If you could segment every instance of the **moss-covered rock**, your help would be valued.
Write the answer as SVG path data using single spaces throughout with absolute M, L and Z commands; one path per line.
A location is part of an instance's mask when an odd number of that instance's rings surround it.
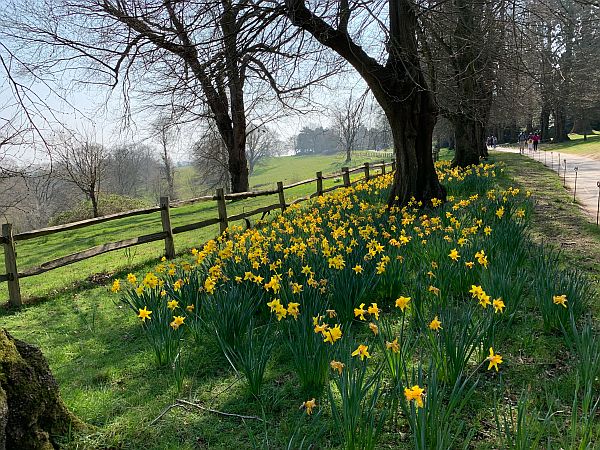
M 58 385 L 51 373 L 48 363 L 39 349 L 22 341 L 15 339 L 5 330 L 0 330 L 0 450 L 4 449 L 3 444 L 8 449 L 21 449 L 44 450 L 57 448 L 54 438 L 82 428 L 84 424 L 68 411 L 61 398 Z M 1 427 L 4 419 L 5 426 Z

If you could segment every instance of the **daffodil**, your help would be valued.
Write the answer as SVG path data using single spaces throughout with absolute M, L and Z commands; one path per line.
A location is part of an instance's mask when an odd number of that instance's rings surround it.
M 401 309 L 402 312 L 404 312 L 408 305 L 411 299 L 411 297 L 407 297 L 401 296 L 395 301 L 395 306 Z
M 364 316 L 367 312 L 367 311 L 363 309 L 365 305 L 364 303 L 361 303 L 359 307 L 354 309 L 354 313 L 355 317 L 359 317 L 360 320 L 366 320 Z
M 311 415 L 313 410 L 316 406 L 316 402 L 315 398 L 310 399 L 312 400 L 308 400 L 302 403 L 302 405 L 300 407 L 301 409 L 304 408 L 307 414 L 307 415 Z
M 120 288 L 120 283 L 119 279 L 115 279 L 113 282 L 111 289 L 112 292 L 115 293 L 119 292 Z
M 167 302 L 167 307 L 172 310 L 173 310 L 178 307 L 178 301 L 176 300 L 172 300 Z
M 453 260 L 457 262 L 460 257 L 459 254 L 456 248 L 455 248 L 451 250 L 448 256 Z
M 557 305 L 560 305 L 566 308 L 567 308 L 567 299 L 566 295 L 555 295 L 557 296 L 553 296 L 553 303 Z
M 398 338 L 395 338 L 394 341 L 390 342 L 387 342 L 386 340 L 386 348 L 390 350 L 395 353 L 399 353 L 400 349 L 400 346 L 398 342 Z
M 377 303 L 372 303 L 371 306 L 368 307 L 368 313 L 375 316 L 376 319 L 379 320 L 379 316 L 380 310 L 377 305 Z
M 299 303 L 291 302 L 289 302 L 287 308 L 287 312 L 297 320 L 299 313 Z
M 322 333 L 325 338 L 324 341 L 326 343 L 328 342 L 333 345 L 337 340 L 341 339 L 342 335 L 342 332 L 340 324 L 336 324 L 333 328 L 325 329 Z
M 424 406 L 423 399 L 423 395 L 424 389 L 419 387 L 418 385 L 414 385 L 413 387 L 404 389 L 404 394 L 407 402 L 414 401 L 417 406 L 422 408 Z
M 152 311 L 149 310 L 148 311 L 146 306 L 145 305 L 143 309 L 139 309 L 139 313 L 138 316 L 144 323 L 146 319 L 151 319 L 150 315 L 152 314 Z
M 437 314 L 431 322 L 430 321 L 429 328 L 432 330 L 437 331 L 441 329 L 442 322 L 439 320 Z
M 358 264 L 351 269 L 357 274 L 362 274 L 363 272 L 363 268 L 362 266 Z
M 495 354 L 492 347 L 490 347 L 489 352 L 489 356 L 485 359 L 490 362 L 489 363 L 488 370 L 491 370 L 493 366 L 497 372 L 498 370 L 498 364 L 501 364 L 503 361 L 501 355 L 497 354 Z
M 133 273 L 129 273 L 127 276 L 127 280 L 130 284 L 135 285 L 137 283 L 137 279 L 135 275 Z
M 501 298 L 497 298 L 499 299 L 494 299 L 492 303 L 493 306 L 496 314 L 497 313 L 499 312 L 502 313 L 504 308 L 505 308 L 505 305 Z
M 181 316 L 174 316 L 173 320 L 170 324 L 171 327 L 175 330 L 177 329 L 184 323 L 185 317 Z
M 332 370 L 334 370 L 338 371 L 338 374 L 341 375 L 344 367 L 345 367 L 345 364 L 339 361 L 333 360 L 330 362 L 330 366 Z
M 369 327 L 371 331 L 372 331 L 374 335 L 378 335 L 379 331 L 379 329 L 377 325 L 373 323 L 369 323 Z
M 368 346 L 361 344 L 360 344 L 357 349 L 353 352 L 352 352 L 351 356 L 360 356 L 361 360 L 363 360 L 366 358 L 370 358 L 371 356 L 368 351 Z
M 272 301 L 267 303 L 267 305 L 270 309 L 271 312 L 275 312 L 279 306 L 280 308 L 281 306 L 281 304 L 279 299 L 273 299 Z

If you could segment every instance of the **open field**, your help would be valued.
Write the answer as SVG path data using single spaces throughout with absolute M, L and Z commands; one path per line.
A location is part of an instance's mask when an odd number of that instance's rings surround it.
M 574 154 L 600 160 L 600 132 L 595 131 L 594 134 L 586 136 L 588 137 L 584 142 L 583 135 L 571 134 L 569 136 L 571 141 L 553 144 L 542 144 L 540 147 L 541 150 L 566 153 L 567 154 Z
M 267 367 L 264 386 L 259 400 L 249 395 L 243 379 L 230 368 L 216 340 L 203 335 L 200 347 L 186 347 L 189 368 L 181 393 L 177 393 L 170 368 L 157 368 L 138 318 L 109 291 L 110 281 L 104 278 L 101 285 L 86 283 L 57 293 L 19 311 L 0 311 L 0 323 L 16 337 L 40 346 L 60 384 L 66 404 L 87 423 L 99 427 L 82 436 L 72 436 L 65 439 L 67 448 L 187 449 L 200 448 L 285 448 L 293 434 L 316 437 L 320 448 L 343 448 L 332 419 L 325 395 L 317 398 L 318 414 L 310 417 L 297 407 L 308 398 L 300 389 L 287 346 L 277 346 Z M 493 348 L 505 358 L 498 374 L 483 367 L 474 372 L 479 384 L 465 410 L 460 413 L 467 427 L 455 432 L 461 441 L 472 431 L 472 449 L 507 448 L 494 418 L 494 404 L 516 406 L 522 392 L 528 392 L 529 433 L 543 432 L 551 448 L 560 448 L 569 437 L 577 356 L 565 344 L 560 332 L 546 330 L 535 301 L 535 267 L 526 262 L 524 275 L 526 284 L 514 319 L 498 328 Z M 561 267 L 577 267 L 593 279 L 593 288 L 599 295 L 600 231 L 585 220 L 555 174 L 537 162 L 513 154 L 494 154 L 491 160 L 507 164 L 505 170 L 496 177 L 496 189 L 518 188 L 532 191 L 535 204 L 527 214 L 528 231 L 532 244 L 552 243 L 563 250 L 557 265 Z M 454 278 L 445 276 L 451 267 L 444 241 L 440 238 L 437 262 L 443 265 L 439 272 L 431 267 L 428 254 L 423 254 L 423 270 L 413 275 L 422 286 L 448 284 L 442 292 L 451 292 Z M 400 420 L 387 420 L 378 448 L 414 449 L 405 415 Z M 263 417 L 267 422 L 222 417 L 211 413 L 174 408 L 154 424 L 155 419 L 179 397 L 217 410 Z M 372 334 L 356 320 L 351 334 L 344 325 L 344 334 L 361 342 Z M 473 192 L 454 180 L 450 194 L 467 197 Z M 141 278 L 154 264 L 138 265 L 133 271 Z M 391 317 L 393 306 L 383 295 L 379 304 Z M 371 364 L 382 364 L 382 351 L 375 349 Z M 367 292 L 368 304 L 382 294 L 379 289 Z M 129 270 L 121 254 L 120 279 Z M 539 421 L 551 409 L 556 422 Z M 592 421 L 592 436 L 600 435 L 600 424 Z M 411 249 L 418 252 L 419 239 L 408 229 L 415 242 Z M 472 236 L 477 243 L 488 248 L 485 238 Z M 501 224 L 492 222 L 492 241 Z M 597 304 L 590 304 L 591 310 L 596 318 L 600 311 Z M 458 247 L 464 262 L 469 251 Z M 435 270 L 437 278 L 431 279 L 426 270 Z M 413 283 L 411 276 L 405 276 L 406 288 Z M 372 193 L 372 200 L 381 199 L 383 193 Z M 490 270 L 499 270 L 490 256 Z M 470 372 L 479 363 L 471 361 L 468 365 Z M 415 356 L 421 358 L 426 354 L 420 349 Z M 528 245 L 534 258 L 537 249 Z M 300 448 L 298 438 L 291 448 Z M 507 304 L 515 299 L 504 297 Z
M 121 219 L 88 227 L 24 241 L 17 242 L 18 266 L 20 270 L 35 266 L 47 261 L 108 242 L 112 242 L 161 231 L 160 212 L 152 214 Z M 87 283 L 86 279 L 94 274 L 89 283 L 105 282 L 107 274 L 112 274 L 138 267 L 160 258 L 165 251 L 162 240 L 122 250 L 108 253 L 42 274 L 20 280 L 23 297 L 52 297 L 60 290 Z M 275 187 L 278 180 L 286 184 L 314 177 L 316 172 L 320 170 L 325 174 L 338 172 L 344 165 L 344 155 L 314 156 L 270 158 L 256 168 L 255 175 L 251 177 L 251 189 L 266 190 Z M 174 227 L 217 216 L 216 201 L 171 209 L 171 220 Z M 175 235 L 175 247 L 177 252 L 183 252 L 202 243 L 218 234 L 219 226 L 215 226 Z M 228 215 L 250 210 L 264 205 L 278 203 L 277 195 L 228 203 Z M 296 198 L 315 192 L 315 183 L 286 190 L 286 199 L 288 203 Z M 362 158 L 352 160 L 351 167 L 355 167 L 367 162 L 381 162 L 379 158 Z M 0 286 L 0 298 L 7 299 L 7 284 L 3 282 Z M 324 180 L 324 188 L 341 183 L 341 179 Z M 184 168 L 184 180 L 190 179 L 189 168 Z M 0 264 L 0 271 L 4 271 L 4 260 Z M 180 180 L 180 186 L 184 186 L 184 182 Z

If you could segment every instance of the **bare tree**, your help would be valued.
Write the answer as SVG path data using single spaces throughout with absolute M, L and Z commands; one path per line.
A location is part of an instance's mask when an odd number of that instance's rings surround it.
M 227 151 L 232 190 L 238 192 L 248 190 L 248 165 L 245 151 L 249 113 L 264 117 L 269 107 L 262 107 L 274 100 L 287 107 L 294 107 L 294 101 L 304 101 L 299 97 L 304 88 L 327 77 L 330 72 L 328 63 L 312 58 L 312 50 L 305 39 L 296 40 L 297 30 L 285 26 L 281 8 L 269 0 L 84 0 L 80 2 L 61 0 L 47 4 L 14 0 L 13 4 L 17 19 L 12 26 L 14 38 L 35 49 L 30 52 L 39 61 L 32 61 L 31 67 L 55 74 L 57 61 L 64 70 L 93 72 L 93 84 L 120 85 L 126 95 L 126 105 L 132 91 L 142 93 L 146 107 L 156 111 L 168 111 L 179 123 L 208 118 L 214 122 Z M 299 66 L 309 66 L 299 77 Z M 79 78 L 89 82 L 88 76 Z
M 171 118 L 167 117 L 160 117 L 153 125 L 155 132 L 155 137 L 159 144 L 159 153 L 163 168 L 163 174 L 167 184 L 167 193 L 171 200 L 175 198 L 174 180 L 175 170 L 172 157 L 171 156 L 178 132 L 178 128 Z
M 106 189 L 114 193 L 131 197 L 142 194 L 146 194 L 148 183 L 146 182 L 158 168 L 159 164 L 153 155 L 154 150 L 147 146 L 133 143 L 114 146 L 111 150 L 107 163 L 107 175 L 105 185 Z
M 226 192 L 231 192 L 230 179 L 228 175 L 228 157 L 227 150 L 222 140 L 220 135 L 213 127 L 209 125 L 198 141 L 193 146 L 191 152 L 194 167 L 195 167 L 200 183 L 204 186 L 206 191 L 210 191 L 220 187 L 224 188 Z
M 437 110 L 434 99 L 423 74 L 417 41 L 418 5 L 408 0 L 390 0 L 386 2 L 350 2 L 346 0 L 310 3 L 310 8 L 305 0 L 285 0 L 286 13 L 293 24 L 309 33 L 323 45 L 333 50 L 351 64 L 365 81 L 388 118 L 392 131 L 397 168 L 388 203 L 392 205 L 405 205 L 414 198 L 428 205 L 433 198 L 445 200 L 446 192 L 439 182 L 432 159 L 432 135 L 437 117 Z M 371 57 L 359 43 L 361 38 L 366 45 L 384 53 L 385 57 Z M 377 36 L 380 41 L 374 42 Z
M 94 217 L 99 217 L 98 201 L 100 190 L 100 183 L 104 180 L 106 166 L 108 157 L 108 153 L 102 145 L 90 142 L 79 143 L 65 139 L 61 144 L 55 147 L 55 156 L 58 167 L 57 169 L 64 180 L 73 184 L 91 201 Z
M 274 131 L 266 126 L 255 127 L 248 135 L 246 142 L 246 150 L 249 167 L 249 174 L 252 174 L 257 163 L 264 158 L 277 155 L 280 143 Z
M 342 103 L 333 108 L 332 115 L 334 126 L 338 130 L 340 148 L 346 153 L 346 163 L 351 162 L 351 151 L 354 150 L 359 136 L 358 135 L 362 125 L 362 114 L 368 90 L 360 96 L 356 100 L 351 93 Z

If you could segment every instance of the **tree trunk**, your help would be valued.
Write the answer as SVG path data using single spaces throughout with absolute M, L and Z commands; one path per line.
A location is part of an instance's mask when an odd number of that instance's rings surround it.
M 234 140 L 232 148 L 227 148 L 229 157 L 228 166 L 231 178 L 231 189 L 233 193 L 245 192 L 249 191 L 249 176 L 248 165 L 245 153 L 245 130 L 241 133 L 236 133 L 238 138 Z
M 550 111 L 548 107 L 542 106 L 540 118 L 540 137 L 542 142 L 549 142 L 549 123 Z
M 346 158 L 345 163 L 350 163 L 351 161 L 351 151 L 350 147 L 347 147 L 346 150 Z
M 479 144 L 480 139 L 479 132 L 479 127 L 477 121 L 469 118 L 465 115 L 461 115 L 453 117 L 452 121 L 455 131 L 455 139 L 456 145 L 454 158 L 452 162 L 452 166 L 465 167 L 479 164 L 479 159 L 481 148 Z
M 389 98 L 389 103 L 384 104 L 378 99 L 387 115 L 392 131 L 394 149 L 397 165 L 393 184 L 388 201 L 389 205 L 404 206 L 412 200 L 421 201 L 425 205 L 430 205 L 433 198 L 446 201 L 446 190 L 439 182 L 432 158 L 432 136 L 437 117 L 437 111 L 431 93 L 424 91 L 414 92 L 409 98 L 404 98 L 402 104 L 397 103 L 397 97 Z
M 575 119 L 571 132 L 572 133 L 580 134 L 584 135 L 584 139 L 590 134 L 592 134 L 592 129 L 591 124 L 589 118 L 585 117 L 580 117 Z
M 13 338 L 6 330 L 0 330 L 0 448 L 14 449 L 51 450 L 59 447 L 55 441 L 56 437 L 64 436 L 71 432 L 83 429 L 85 425 L 68 411 L 61 398 L 58 386 L 41 351 L 35 347 Z
M 93 189 L 90 194 L 90 198 L 92 205 L 93 213 L 93 217 L 95 218 L 99 217 L 98 199 L 96 193 Z
M 477 143 L 479 151 L 479 156 L 483 158 L 488 158 L 489 156 L 487 145 L 486 127 L 482 123 L 478 122 L 477 125 L 477 129 L 478 143 Z
M 567 133 L 566 126 L 566 115 L 562 106 L 559 105 L 555 108 L 554 113 L 554 142 L 564 142 L 570 140 Z

